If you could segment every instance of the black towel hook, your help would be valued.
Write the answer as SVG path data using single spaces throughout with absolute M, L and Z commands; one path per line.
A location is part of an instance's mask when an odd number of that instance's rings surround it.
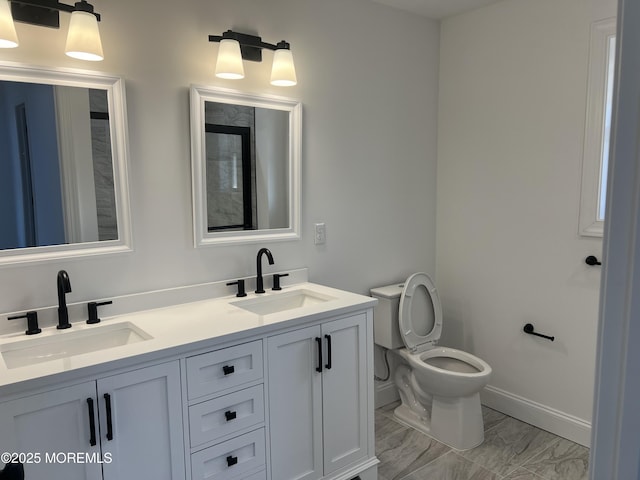
M 586 256 L 585 263 L 590 266 L 602 265 L 602 264 L 595 256 L 591 255 L 587 257 Z
M 554 341 L 555 337 L 537 333 L 534 330 L 534 326 L 529 323 L 524 326 L 523 330 L 525 333 L 541 337 L 547 339 L 551 341 Z

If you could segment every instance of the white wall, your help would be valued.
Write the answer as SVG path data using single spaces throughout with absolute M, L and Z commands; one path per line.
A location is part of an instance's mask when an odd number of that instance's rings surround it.
M 592 14 L 584 0 L 508 0 L 443 21 L 441 43 L 438 156 L 437 278 L 445 315 L 444 342 L 473 352 L 489 363 L 494 372 L 485 401 L 519 417 L 588 444 L 592 407 L 600 270 L 584 265 L 586 255 L 601 256 L 602 240 L 577 236 L 585 113 L 589 31 Z M 524 324 L 532 323 L 538 331 L 556 336 L 554 343 L 522 333 Z
M 370 287 L 385 284 L 416 270 L 433 271 L 435 264 L 436 140 L 439 24 L 365 0 L 262 0 L 109 1 L 95 0 L 95 9 L 102 14 L 101 31 L 106 61 L 96 64 L 72 60 L 63 54 L 68 15 L 62 15 L 62 31 L 17 24 L 21 47 L 0 52 L 0 60 L 97 70 L 123 75 L 126 79 L 130 141 L 130 174 L 135 252 L 116 256 L 0 268 L 0 313 L 56 304 L 55 276 L 60 267 L 68 270 L 74 291 L 67 298 L 71 302 L 255 274 L 255 256 L 259 246 L 217 246 L 194 250 L 192 235 L 188 88 L 193 82 L 298 98 L 303 104 L 303 172 L 302 241 L 268 244 L 276 261 L 266 272 L 308 265 L 312 281 L 367 294 Z M 290 41 L 295 56 L 299 85 L 288 90 L 268 85 L 271 53 L 262 64 L 246 63 L 246 79 L 236 82 L 215 79 L 213 71 L 217 45 L 207 41 L 208 34 L 219 34 L 230 28 L 261 35 L 266 42 Z M 327 222 L 327 244 L 316 248 L 312 232 L 314 222 Z M 22 325 L 10 325 L 0 317 L 0 329 L 23 329 Z

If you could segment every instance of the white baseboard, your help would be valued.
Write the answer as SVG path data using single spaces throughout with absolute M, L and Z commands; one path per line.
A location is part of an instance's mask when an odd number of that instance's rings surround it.
M 375 381 L 375 409 L 385 405 L 392 403 L 400 398 L 396 387 L 393 381 L 389 381 L 383 382 L 379 381 Z
M 506 391 L 489 385 L 481 393 L 481 402 L 485 405 L 498 411 L 584 446 L 589 447 L 591 439 L 591 424 L 583 419 L 571 415 Z M 383 382 L 375 381 L 375 407 L 378 408 L 400 399 L 397 389 L 392 381 Z
M 591 437 L 591 423 L 579 418 L 554 409 L 492 386 L 487 386 L 481 393 L 481 402 L 487 406 L 508 415 L 575 442 L 589 448 Z

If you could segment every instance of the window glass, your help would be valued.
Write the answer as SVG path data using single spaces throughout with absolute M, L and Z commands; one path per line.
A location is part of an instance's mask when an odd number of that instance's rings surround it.
M 594 22 L 591 26 L 585 130 L 583 154 L 582 177 L 579 219 L 579 234 L 585 236 L 603 237 L 604 221 L 606 209 L 606 192 L 609 157 L 615 69 L 616 29 L 616 18 L 610 18 Z
M 598 202 L 598 221 L 604 221 L 605 216 L 607 177 L 610 141 L 611 119 L 612 112 L 615 57 L 615 35 L 608 38 L 607 59 L 606 95 L 605 104 L 605 111 L 604 118 L 601 160 Z

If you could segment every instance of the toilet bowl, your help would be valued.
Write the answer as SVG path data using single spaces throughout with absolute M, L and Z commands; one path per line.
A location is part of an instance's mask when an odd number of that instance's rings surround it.
M 395 409 L 394 414 L 399 420 L 458 450 L 471 449 L 484 441 L 484 430 L 479 393 L 489 381 L 492 370 L 488 364 L 472 354 L 456 349 L 436 346 L 442 331 L 442 310 L 437 291 L 430 277 L 424 273 L 417 273 L 410 276 L 404 284 L 371 289 L 371 295 L 379 299 L 374 311 L 374 337 L 376 343 L 397 353 L 401 361 L 394 375 L 394 381 L 401 398 L 401 405 Z

